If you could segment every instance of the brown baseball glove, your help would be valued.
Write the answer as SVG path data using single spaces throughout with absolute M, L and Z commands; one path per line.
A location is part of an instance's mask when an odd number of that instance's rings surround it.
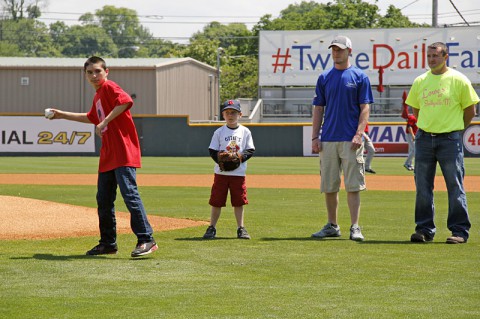
M 239 152 L 232 152 L 222 151 L 218 153 L 218 164 L 221 171 L 232 171 L 236 169 L 240 166 L 241 162 L 241 156 L 237 153 Z

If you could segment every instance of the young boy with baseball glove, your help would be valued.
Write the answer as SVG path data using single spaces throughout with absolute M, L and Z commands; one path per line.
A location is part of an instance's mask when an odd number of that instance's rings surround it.
M 225 207 L 228 193 L 230 190 L 231 204 L 233 207 L 237 223 L 237 238 L 244 239 L 251 239 L 244 226 L 244 205 L 248 204 L 245 178 L 247 166 L 247 161 L 255 153 L 255 148 L 250 130 L 238 122 L 242 115 L 239 100 L 228 100 L 223 105 L 222 114 L 226 122 L 226 124 L 216 130 L 213 135 L 209 148 L 210 155 L 216 164 L 214 168 L 214 182 L 212 186 L 209 203 L 211 206 L 211 214 L 210 225 L 207 229 L 203 237 L 205 239 L 213 239 L 216 235 L 216 225 L 220 216 L 222 207 Z

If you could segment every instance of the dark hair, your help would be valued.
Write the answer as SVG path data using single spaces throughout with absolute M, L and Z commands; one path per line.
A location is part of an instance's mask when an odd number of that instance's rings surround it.
M 434 49 L 441 48 L 442 55 L 445 56 L 447 53 L 448 55 L 448 48 L 445 43 L 441 42 L 436 42 L 428 46 L 429 49 Z
M 101 58 L 97 56 L 93 56 L 89 58 L 88 58 L 86 62 L 84 64 L 84 72 L 86 72 L 86 69 L 89 65 L 94 64 L 101 63 L 101 67 L 105 70 L 107 69 L 106 62 Z

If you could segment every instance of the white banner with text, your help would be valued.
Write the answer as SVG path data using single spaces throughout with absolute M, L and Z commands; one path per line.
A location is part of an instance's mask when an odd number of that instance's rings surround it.
M 0 116 L 0 153 L 12 152 L 39 152 L 74 153 L 78 152 L 85 153 L 95 153 L 94 125 L 64 120 L 48 120 L 43 117 L 33 116 Z
M 261 31 L 259 42 L 259 86 L 315 86 L 317 80 L 320 73 L 333 66 L 329 45 L 336 35 L 344 35 L 349 37 L 352 41 L 351 63 L 364 71 L 369 77 L 372 85 L 404 85 L 410 85 L 417 76 L 425 72 L 428 67 L 426 58 L 427 46 L 435 42 L 444 42 L 448 46 L 449 54 L 448 65 L 463 73 L 474 83 L 480 83 L 480 75 L 477 71 L 480 67 L 480 26 L 470 27 L 383 29 L 323 30 L 301 31 Z

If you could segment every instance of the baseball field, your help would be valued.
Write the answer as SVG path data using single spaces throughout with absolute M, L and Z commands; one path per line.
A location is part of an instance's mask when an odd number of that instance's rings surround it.
M 367 176 L 367 191 L 362 193 L 361 227 L 367 240 L 361 243 L 348 240 L 349 219 L 344 190 L 340 194 L 339 221 L 343 234 L 341 238 L 316 240 L 309 237 L 326 223 L 326 213 L 323 195 L 319 193 L 318 158 L 288 158 L 252 157 L 247 173 L 249 204 L 246 208 L 245 225 L 252 237 L 250 241 L 236 239 L 235 221 L 230 205 L 224 209 L 217 228 L 218 240 L 206 241 L 201 239 L 209 219 L 208 197 L 213 176 L 211 158 L 143 158 L 143 168 L 138 171 L 139 188 L 153 227 L 160 250 L 144 258 L 134 260 L 129 256 L 137 241 L 129 228 L 129 216 L 119 194 L 117 198 L 119 254 L 104 256 L 85 256 L 85 251 L 96 245 L 98 238 L 95 195 L 97 157 L 2 157 L 0 171 L 0 270 L 2 275 L 0 313 L 3 318 L 356 318 L 480 318 L 479 302 L 480 298 L 480 232 L 480 159 L 466 158 L 467 177 L 465 181 L 472 224 L 471 237 L 465 245 L 445 245 L 445 240 L 450 234 L 446 227 L 447 199 L 443 178 L 438 171 L 435 187 L 437 234 L 433 243 L 411 244 L 409 238 L 414 229 L 413 212 L 415 196 L 413 174 L 402 167 L 404 158 L 375 158 L 373 164 L 377 174 Z

